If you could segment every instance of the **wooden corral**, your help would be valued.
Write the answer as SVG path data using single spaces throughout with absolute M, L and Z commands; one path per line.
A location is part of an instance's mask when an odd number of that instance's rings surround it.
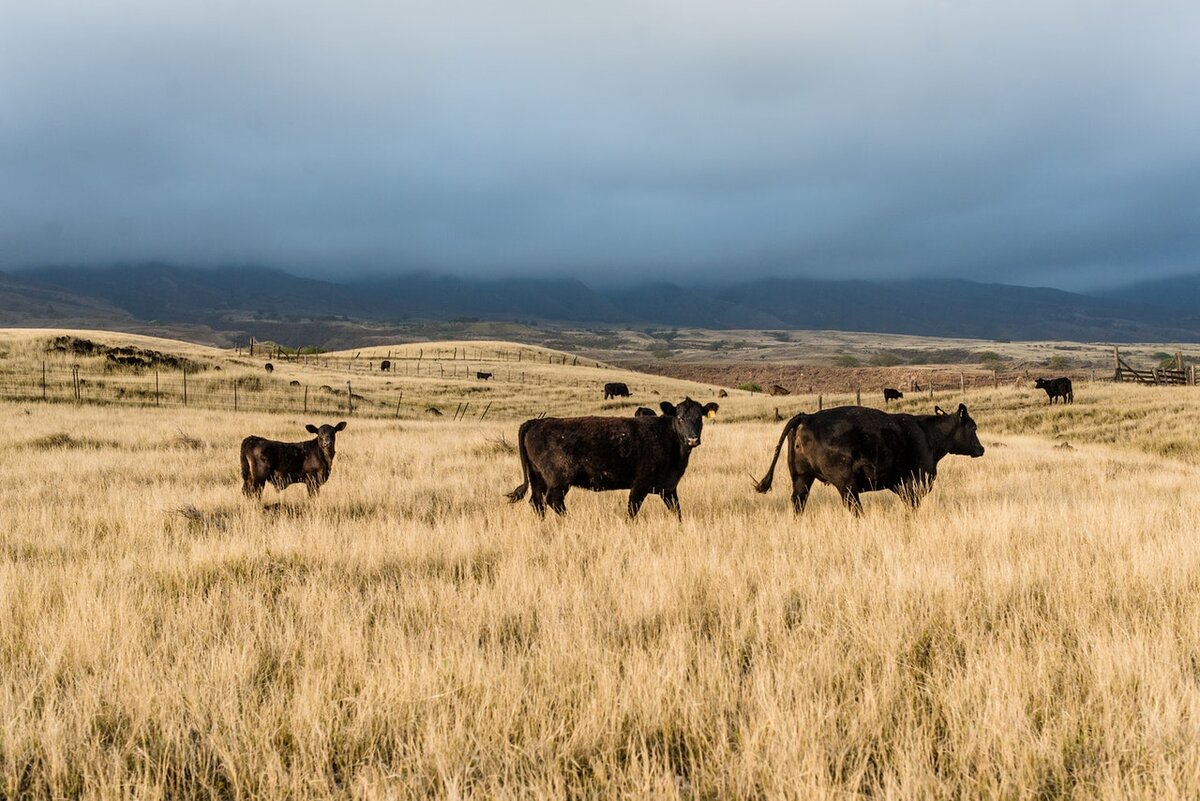
M 1134 382 L 1153 385 L 1195 385 L 1195 365 L 1185 368 L 1182 352 L 1176 352 L 1172 367 L 1155 367 L 1148 370 L 1138 370 L 1129 365 L 1121 356 L 1118 347 L 1114 346 L 1114 371 L 1113 380 L 1119 382 Z

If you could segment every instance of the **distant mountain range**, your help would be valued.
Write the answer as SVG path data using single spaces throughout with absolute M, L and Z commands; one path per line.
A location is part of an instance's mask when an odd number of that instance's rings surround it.
M 1048 289 L 947 279 L 864 281 L 768 278 L 720 286 L 655 282 L 622 289 L 596 290 L 575 279 L 480 279 L 422 274 L 327 281 L 299 277 L 280 270 L 257 268 L 200 269 L 158 264 L 98 268 L 48 267 L 0 275 L 0 325 L 128 324 L 134 321 L 208 326 L 216 330 L 240 329 L 251 319 L 347 319 L 387 322 L 473 318 L 488 320 L 532 320 L 619 326 L 659 325 L 719 329 L 819 329 L 992 339 L 1051 339 L 1116 342 L 1149 341 L 1200 342 L 1200 276 L 1148 282 L 1093 296 Z

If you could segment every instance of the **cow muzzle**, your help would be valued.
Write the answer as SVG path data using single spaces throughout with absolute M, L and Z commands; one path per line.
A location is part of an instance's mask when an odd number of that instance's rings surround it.
M 685 444 L 690 448 L 694 448 L 699 446 L 701 441 L 699 437 L 687 437 L 685 440 Z

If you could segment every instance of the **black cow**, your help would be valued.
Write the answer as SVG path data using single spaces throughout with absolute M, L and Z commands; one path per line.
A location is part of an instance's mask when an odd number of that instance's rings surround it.
M 1064 403 L 1073 403 L 1073 388 L 1071 380 L 1066 377 L 1048 379 L 1038 378 L 1035 382 L 1035 388 L 1046 390 L 1050 403 L 1053 404 L 1057 398 L 1062 398 Z
M 947 414 L 937 407 L 934 415 L 893 414 L 865 407 L 839 407 L 811 414 L 799 413 L 785 425 L 767 473 L 756 486 L 757 492 L 766 493 L 771 487 L 775 468 L 784 439 L 788 440 L 788 463 L 792 481 L 792 502 L 796 514 L 803 511 L 812 484 L 816 479 L 836 487 L 846 505 L 855 515 L 862 514 L 859 493 L 885 489 L 893 491 L 915 509 L 932 487 L 940 460 L 949 453 L 977 457 L 984 455 L 984 448 L 977 437 L 976 426 L 965 405 L 960 404 L 955 414 Z
M 274 371 L 274 367 L 272 363 L 269 362 L 265 364 L 265 368 L 266 372 L 271 373 Z
M 885 401 L 885 405 L 892 400 L 901 400 L 904 396 L 903 392 L 893 388 L 885 388 L 883 390 L 883 396 Z
M 381 372 L 389 372 L 392 365 L 390 361 L 386 359 L 381 361 L 380 368 Z
M 305 429 L 316 436 L 314 440 L 302 442 L 280 442 L 249 435 L 241 444 L 241 465 L 244 495 L 260 499 L 265 484 L 269 482 L 280 491 L 293 483 L 305 483 L 310 496 L 316 495 L 323 484 L 328 480 L 335 455 L 335 435 L 346 428 L 344 420 L 335 426 L 323 425 L 318 428 L 310 423 Z
M 635 410 L 634 415 L 636 417 L 653 417 L 657 416 L 655 412 L 651 409 L 646 407 L 639 407 Z
M 627 385 L 622 382 L 609 382 L 604 385 L 604 399 L 607 400 L 614 397 L 630 397 L 631 393 Z
M 662 416 L 622 418 L 609 417 L 543 418 L 525 421 L 518 431 L 518 447 L 524 482 L 507 496 L 510 502 L 516 503 L 532 488 L 530 502 L 539 516 L 544 518 L 546 505 L 560 515 L 565 514 L 565 495 L 572 486 L 598 491 L 630 489 L 627 508 L 630 518 L 635 517 L 646 495 L 657 493 L 680 520 L 682 515 L 676 488 L 687 468 L 691 451 L 700 444 L 704 416 L 718 411 L 718 404 L 711 402 L 704 406 L 686 397 L 679 405 L 661 402 Z
M 476 372 L 477 379 L 482 380 L 488 380 L 492 378 L 494 374 L 491 372 Z

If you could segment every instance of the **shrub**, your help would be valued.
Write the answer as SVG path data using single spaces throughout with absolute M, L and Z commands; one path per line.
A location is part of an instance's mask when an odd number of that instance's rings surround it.
M 747 383 L 738 384 L 736 389 L 752 392 L 761 393 L 763 390 L 760 384 L 753 382 L 745 382 Z

